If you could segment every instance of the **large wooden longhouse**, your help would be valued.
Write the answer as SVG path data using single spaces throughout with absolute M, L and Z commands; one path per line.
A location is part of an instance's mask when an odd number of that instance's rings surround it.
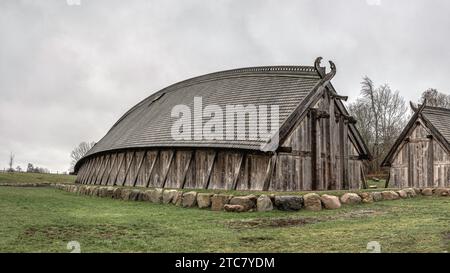
M 418 108 L 411 103 L 414 114 L 383 162 L 381 166 L 390 167 L 389 185 L 396 187 L 450 187 L 450 109 L 427 106 L 426 102 Z
M 76 164 L 77 182 L 87 184 L 174 188 L 258 190 L 285 191 L 357 189 L 361 187 L 364 179 L 363 163 L 370 155 L 355 126 L 355 120 L 349 115 L 342 101 L 347 98 L 338 94 L 330 82 L 336 71 L 334 64 L 330 61 L 331 71 L 327 74 L 318 57 L 314 66 L 281 66 L 246 68 L 214 73 L 186 80 L 170 86 L 150 96 L 125 113 L 102 139 Z M 227 105 L 277 105 L 279 109 L 279 125 L 275 133 L 264 138 L 230 139 L 188 139 L 174 140 L 171 130 L 176 119 L 170 114 L 175 105 L 185 105 L 192 109 L 194 100 L 202 97 L 203 108 L 213 104 L 225 110 Z M 275 134 L 279 140 L 274 142 Z

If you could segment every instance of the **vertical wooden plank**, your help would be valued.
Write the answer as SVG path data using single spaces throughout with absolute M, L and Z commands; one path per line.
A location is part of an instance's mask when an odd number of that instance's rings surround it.
M 125 157 L 124 153 L 118 153 L 117 156 L 116 162 L 116 166 L 113 167 L 110 177 L 108 181 L 108 185 L 115 186 L 113 185 L 117 185 L 117 179 L 119 175 L 119 173 L 124 163 Z
M 428 182 L 427 180 L 428 187 L 433 187 L 437 186 L 434 181 L 434 141 L 432 135 L 428 136 L 429 140 L 430 140 L 428 146 L 428 162 L 427 166 L 428 170 L 427 169 L 428 175 L 427 173 Z
M 134 181 L 132 181 L 134 177 L 134 173 L 136 168 L 137 162 L 136 153 L 138 152 L 131 152 L 127 153 L 127 160 L 128 166 L 123 184 L 125 186 L 132 186 L 132 185 Z
M 143 173 L 142 175 L 143 179 L 141 180 L 145 181 L 145 187 L 149 187 L 152 179 L 152 175 L 153 175 L 156 163 L 159 159 L 160 155 L 160 151 L 158 149 L 158 151 L 150 153 L 151 152 L 147 152 L 147 162 L 149 162 L 151 163 L 148 165 L 148 163 L 144 166 L 148 166 L 150 167 L 148 169 L 146 168 L 143 169 Z M 146 181 L 145 178 L 145 174 L 146 172 L 148 176 Z
M 142 152 L 138 152 L 136 156 L 138 165 L 135 173 L 135 177 L 133 178 L 133 182 L 132 184 L 134 187 L 138 185 L 142 185 L 144 183 L 137 183 L 139 175 L 139 174 L 141 171 L 143 164 L 145 160 L 146 154 L 148 152 L 144 151 L 140 151 Z
M 96 157 L 92 160 L 94 160 L 92 168 L 92 171 L 91 171 L 87 181 L 87 184 L 93 184 L 97 173 L 99 161 L 100 160 L 99 157 Z
M 117 158 L 117 154 L 115 153 L 111 155 L 111 160 L 109 169 L 107 173 L 102 181 L 102 185 L 108 185 L 112 171 L 116 164 Z
M 162 186 L 160 187 L 165 188 L 167 177 L 168 174 L 173 161 L 175 151 L 171 150 L 168 151 L 168 157 L 167 164 L 164 164 L 161 169 L 163 170 L 163 174 L 161 178 L 161 181 L 163 181 Z
M 310 109 L 310 118 L 311 146 L 311 163 L 312 167 L 311 172 L 312 190 L 317 190 L 319 186 L 319 180 L 318 182 L 319 177 L 318 172 L 319 172 L 318 167 L 318 156 L 319 158 L 318 152 L 320 152 L 320 150 L 318 150 L 317 135 L 317 110 L 315 109 Z
M 242 152 L 239 156 L 239 158 L 234 167 L 233 181 L 232 184 L 232 190 L 236 190 L 237 186 L 238 179 L 239 177 L 239 173 L 241 172 L 243 164 L 242 164 L 244 156 L 244 155 Z
M 189 153 L 188 160 L 186 164 L 182 173 L 182 175 L 180 179 L 181 184 L 181 188 L 184 188 L 186 183 L 186 177 L 189 169 L 192 163 L 193 159 L 195 155 L 195 151 L 190 151 Z
M 215 150 L 214 154 L 213 159 L 211 164 L 207 170 L 207 178 L 206 182 L 204 186 L 204 190 L 205 189 L 209 188 L 210 180 L 211 182 L 212 173 L 218 157 L 218 154 Z
M 103 177 L 106 171 L 106 167 L 108 163 L 110 156 L 111 155 L 106 155 L 103 157 L 103 161 L 100 167 L 100 170 L 99 175 L 96 180 L 96 183 L 94 184 L 99 184 L 100 186 Z

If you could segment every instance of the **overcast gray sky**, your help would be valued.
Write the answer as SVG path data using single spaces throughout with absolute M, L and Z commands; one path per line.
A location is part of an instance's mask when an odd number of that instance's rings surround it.
M 339 92 L 354 99 L 358 96 L 362 76 L 367 75 L 379 84 L 388 83 L 406 99 L 416 101 L 422 90 L 433 87 L 443 92 L 450 92 L 449 44 L 450 38 L 450 0 L 299 0 L 293 1 L 237 0 L 119 1 L 81 0 L 81 5 L 68 5 L 66 0 L 28 1 L 0 0 L 0 168 L 6 168 L 10 151 L 16 155 L 16 164 L 25 167 L 28 162 L 57 171 L 66 171 L 70 164 L 69 152 L 81 141 L 98 141 L 123 113 L 145 97 L 170 84 L 194 76 L 220 70 L 250 66 L 291 64 L 296 65 L 311 65 L 317 55 L 335 61 L 338 71 L 333 83 Z

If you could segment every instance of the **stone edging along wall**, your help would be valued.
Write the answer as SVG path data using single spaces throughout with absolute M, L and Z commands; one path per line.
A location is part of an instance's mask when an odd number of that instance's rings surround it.
M 302 196 L 298 195 L 259 195 L 235 196 L 228 194 L 200 193 L 194 191 L 186 192 L 168 189 L 148 189 L 144 190 L 102 186 L 75 185 L 61 184 L 51 184 L 50 186 L 69 192 L 91 196 L 119 199 L 129 201 L 145 201 L 155 203 L 171 204 L 182 207 L 189 208 L 194 207 L 216 211 L 242 212 L 253 211 L 270 211 L 274 209 L 286 211 L 297 211 L 304 208 L 308 210 L 317 211 L 324 209 L 339 209 L 343 203 L 350 205 L 400 199 L 413 198 L 420 195 L 425 196 L 435 196 L 450 197 L 450 188 L 407 188 L 396 191 L 364 192 L 355 193 L 351 192 L 346 193 L 339 197 L 326 194 L 320 195 L 316 193 L 309 193 Z

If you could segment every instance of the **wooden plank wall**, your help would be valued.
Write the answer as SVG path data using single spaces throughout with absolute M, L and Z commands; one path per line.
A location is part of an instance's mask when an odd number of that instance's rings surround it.
M 399 147 L 390 168 L 391 186 L 398 187 L 446 187 L 450 186 L 450 155 L 442 146 L 442 145 L 433 138 L 431 133 L 420 120 L 419 120 L 410 134 Z

